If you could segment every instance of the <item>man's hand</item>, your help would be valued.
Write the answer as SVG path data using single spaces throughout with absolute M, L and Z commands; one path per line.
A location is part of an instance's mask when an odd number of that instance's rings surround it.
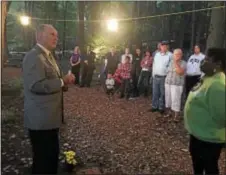
M 65 85 L 72 84 L 75 82 L 75 78 L 73 74 L 68 74 L 63 77 L 63 81 Z

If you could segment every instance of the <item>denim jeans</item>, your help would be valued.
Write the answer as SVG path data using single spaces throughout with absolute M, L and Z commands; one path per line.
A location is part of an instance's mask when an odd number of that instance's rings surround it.
M 165 76 L 156 76 L 156 74 L 153 78 L 153 82 L 152 83 L 153 87 L 152 96 L 152 108 L 162 110 L 164 110 L 165 104 L 164 105 L 165 95 Z

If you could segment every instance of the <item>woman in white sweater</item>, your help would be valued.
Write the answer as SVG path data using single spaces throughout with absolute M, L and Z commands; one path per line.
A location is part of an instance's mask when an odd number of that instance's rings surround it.
M 202 74 L 201 69 L 200 71 L 200 66 L 201 62 L 205 59 L 205 55 L 200 51 L 200 47 L 199 45 L 195 45 L 194 48 L 194 54 L 189 57 L 186 68 L 186 97 L 187 97 L 190 91 L 199 81 Z

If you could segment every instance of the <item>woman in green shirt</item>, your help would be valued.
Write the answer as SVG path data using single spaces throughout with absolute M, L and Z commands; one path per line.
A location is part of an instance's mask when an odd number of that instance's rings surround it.
M 202 63 L 200 67 L 205 76 L 201 79 L 200 83 L 195 86 L 190 92 L 185 106 L 184 113 L 185 127 L 190 135 L 190 141 L 189 150 L 192 158 L 194 174 L 219 174 L 218 161 L 220 156 L 221 150 L 225 143 L 226 122 L 225 109 L 225 77 L 226 67 L 225 63 L 226 57 L 226 49 L 210 48 L 207 52 L 206 59 Z

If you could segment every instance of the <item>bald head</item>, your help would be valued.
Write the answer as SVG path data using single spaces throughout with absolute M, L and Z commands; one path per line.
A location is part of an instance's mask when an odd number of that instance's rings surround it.
M 47 49 L 51 51 L 56 48 L 57 43 L 58 39 L 58 35 L 57 30 L 51 25 L 47 24 L 43 24 L 39 26 L 38 27 L 36 31 L 36 37 L 37 43 L 41 44 L 43 46 Z
M 173 53 L 173 57 L 175 61 L 181 60 L 183 55 L 183 54 L 182 50 L 178 48 L 179 49 L 175 49 Z

